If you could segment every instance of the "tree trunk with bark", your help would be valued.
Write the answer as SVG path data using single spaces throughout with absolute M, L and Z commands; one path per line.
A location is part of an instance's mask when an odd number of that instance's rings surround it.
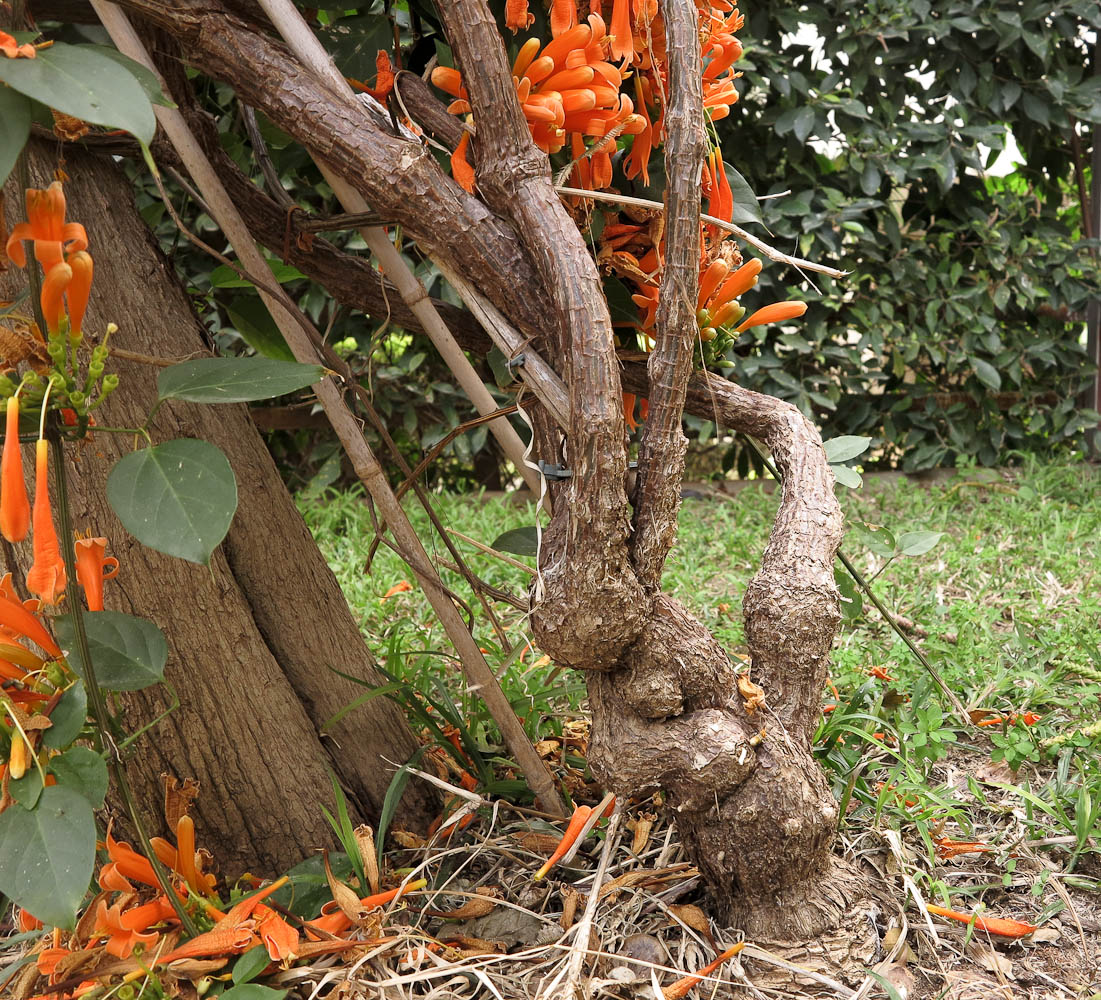
M 181 705 L 135 743 L 126 766 L 152 830 L 161 826 L 162 772 L 199 779 L 202 789 L 194 811 L 200 840 L 230 873 L 283 871 L 333 839 L 320 807 L 331 804 L 330 770 L 339 778 L 355 821 L 376 821 L 394 768 L 388 761 L 404 762 L 417 747 L 398 705 L 376 698 L 321 735 L 321 724 L 365 689 L 335 674 L 336 669 L 372 685 L 383 683 L 336 581 L 303 522 L 244 406 L 164 405 L 149 428 L 155 442 L 188 436 L 210 441 L 226 452 L 238 481 L 239 505 L 230 532 L 207 568 L 166 556 L 140 545 L 123 531 L 105 499 L 105 479 L 112 465 L 135 446 L 131 436 L 99 432 L 83 446 L 70 446 L 74 519 L 78 528 L 107 536 L 122 566 L 117 579 L 107 584 L 106 607 L 152 619 L 167 635 L 171 652 L 166 677 L 179 695 Z M 134 207 L 131 184 L 111 160 L 69 148 L 65 152 L 67 215 L 85 225 L 97 268 L 86 329 L 100 334 L 111 320 L 119 325 L 110 346 L 175 362 L 208 355 L 211 347 L 181 285 Z M 122 385 L 95 416 L 102 426 L 140 426 L 156 400 L 156 367 L 115 360 Z M 159 687 L 125 698 L 128 728 L 136 729 L 162 714 L 173 701 L 166 689 Z M 36 142 L 28 148 L 33 186 L 46 187 L 59 164 L 57 144 Z M 399 820 L 413 827 L 426 825 L 432 811 L 432 798 L 410 785 Z M 5 190 L 9 227 L 23 211 L 14 177 Z M 11 296 L 24 284 L 24 275 L 13 267 L 0 278 L 0 296 Z M 25 571 L 29 554 L 5 545 L 8 567 Z
M 286 51 L 248 5 L 205 0 L 122 0 L 120 5 L 173 35 L 190 67 L 233 86 L 239 97 L 323 159 L 335 173 L 357 187 L 383 220 L 397 223 L 431 256 L 490 300 L 526 341 L 524 379 L 556 378 L 532 362 L 541 354 L 557 373 L 559 394 L 532 408 L 537 458 L 568 465 L 572 477 L 550 487 L 554 516 L 543 538 L 533 620 L 541 646 L 558 662 L 587 672 L 593 713 L 592 766 L 608 787 L 624 797 L 661 789 L 677 813 L 679 829 L 723 915 L 757 938 L 806 939 L 839 922 L 865 890 L 831 855 L 838 809 L 810 747 L 831 644 L 840 618 L 832 565 L 842 526 L 829 467 L 817 432 L 793 407 L 692 370 L 699 254 L 700 173 L 704 149 L 696 5 L 686 0 L 662 2 L 669 52 L 666 160 L 666 261 L 654 350 L 646 367 L 617 359 L 609 314 L 592 256 L 553 188 L 547 157 L 534 147 L 518 103 L 500 35 L 484 0 L 451 0 L 438 8 L 474 111 L 478 198 L 468 194 L 444 175 L 426 147 L 395 134 L 384 119 L 333 93 Z M 735 666 L 703 625 L 661 590 L 662 569 L 675 535 L 685 445 L 679 419 L 684 409 L 765 441 L 784 477 L 780 509 L 761 569 L 747 590 L 744 606 L 753 673 Z M 324 254 L 297 253 L 295 263 L 347 301 L 354 301 L 356 262 L 326 247 Z M 622 389 L 648 396 L 652 406 L 641 446 L 637 489 L 627 493 L 627 438 L 620 400 Z M 253 197 L 245 210 L 261 232 L 273 232 L 272 207 Z

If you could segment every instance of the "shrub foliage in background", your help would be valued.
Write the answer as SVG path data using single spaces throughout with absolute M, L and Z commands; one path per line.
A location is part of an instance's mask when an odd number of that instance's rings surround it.
M 1090 373 L 1081 344 L 1088 298 L 1101 294 L 1095 242 L 1084 240 L 1082 223 L 1092 135 L 1101 121 L 1101 73 L 1096 64 L 1101 8 L 1089 0 L 1048 3 L 1013 0 L 883 0 L 844 8 L 773 0 L 746 6 L 744 99 L 724 127 L 724 147 L 759 196 L 791 188 L 791 195 L 762 203 L 763 217 L 777 246 L 811 259 L 835 262 L 853 273 L 847 281 L 822 280 L 797 331 L 739 350 L 736 379 L 788 399 L 822 423 L 825 437 L 860 433 L 876 437 L 886 461 L 913 470 L 970 460 L 992 465 L 1016 449 L 1043 451 L 1073 439 L 1097 417 L 1076 409 L 1075 396 Z M 1010 131 L 1025 162 L 1005 179 L 983 176 L 1005 145 Z M 767 269 L 761 280 L 791 282 L 795 275 Z

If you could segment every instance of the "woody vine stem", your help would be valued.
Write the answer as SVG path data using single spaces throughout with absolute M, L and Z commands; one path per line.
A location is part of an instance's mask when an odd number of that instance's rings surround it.
M 187 934 L 192 937 L 199 932 L 176 892 L 171 879 L 152 846 L 123 766 L 120 753 L 111 731 L 111 720 L 102 690 L 97 681 L 81 605 L 73 539 L 74 529 L 70 513 L 67 476 L 65 466 L 64 440 L 60 435 L 52 433 L 55 449 L 54 476 L 61 548 L 66 571 L 67 595 L 70 607 L 76 648 L 80 658 L 84 680 L 96 725 L 93 740 L 98 751 L 106 751 L 106 760 L 111 776 L 129 814 L 143 852 L 150 862 L 158 882 L 170 902 Z

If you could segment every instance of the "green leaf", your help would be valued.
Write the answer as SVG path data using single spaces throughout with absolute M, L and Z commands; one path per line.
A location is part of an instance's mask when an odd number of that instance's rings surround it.
M 39 50 L 35 59 L 0 59 L 0 79 L 14 89 L 52 108 L 94 124 L 124 129 L 147 145 L 152 141 L 156 125 L 151 103 L 138 79 L 113 58 L 107 57 L 96 47 L 56 43 L 50 47 Z
M 235 270 L 227 265 L 222 264 L 209 273 L 209 280 L 212 287 L 219 288 L 255 288 L 254 284 L 250 281 L 239 276 Z M 277 282 L 284 283 L 295 280 L 302 280 L 306 277 L 300 270 L 275 258 L 269 257 L 267 261 Z
M 108 476 L 107 493 L 109 503 L 128 531 L 141 542 L 156 550 L 204 565 L 227 533 L 237 506 L 237 485 L 228 460 L 216 446 L 204 441 L 192 439 L 177 439 L 157 446 L 136 451 L 119 461 Z
M 256 296 L 241 295 L 235 298 L 226 307 L 227 314 L 232 325 L 248 345 L 261 355 L 279 360 L 295 361 L 293 353 L 287 344 L 280 330 L 261 300 Z
M 287 996 L 288 990 L 280 990 L 252 983 L 236 985 L 221 994 L 221 1000 L 282 1000 Z
M 497 537 L 492 544 L 492 547 L 498 550 L 524 556 L 536 556 L 538 539 L 536 526 L 526 526 L 507 531 Z
M 32 119 L 32 110 L 31 101 L 24 95 L 8 87 L 0 86 L 0 187 L 4 184 L 15 164 L 28 138 Z
M 46 924 L 71 929 L 75 923 L 76 912 L 87 890 L 92 875 L 95 852 L 96 834 L 93 810 L 87 798 L 67 787 L 56 785 L 44 789 L 34 811 L 15 805 L 0 813 L 0 891 Z
M 806 106 L 802 106 L 797 112 L 794 117 L 792 131 L 799 143 L 805 143 L 814 128 L 816 119 L 816 113 L 813 108 Z
M 1001 377 L 997 370 L 988 362 L 976 357 L 971 357 L 969 360 L 977 378 L 985 385 L 993 391 L 999 391 L 1001 387 L 1002 383 Z
M 262 944 L 254 947 L 240 956 L 233 968 L 232 975 L 233 984 L 239 985 L 247 983 L 258 976 L 271 962 L 266 946 Z
M 9 791 L 13 799 L 21 806 L 26 809 L 33 809 L 38 801 L 43 788 L 42 776 L 37 767 L 31 765 L 24 777 L 9 782 Z
M 848 461 L 861 455 L 869 448 L 872 438 L 867 436 L 847 435 L 829 439 L 824 444 L 827 460 L 831 464 L 835 464 Z
M 852 489 L 856 489 L 862 487 L 862 478 L 860 474 L 847 466 L 841 465 L 831 465 L 836 482 L 844 486 Z
M 44 731 L 42 739 L 44 745 L 52 749 L 61 749 L 77 738 L 87 719 L 87 693 L 82 681 L 78 680 L 63 693 L 58 703 L 50 714 L 51 727 Z
M 836 569 L 835 574 L 835 579 L 841 598 L 841 610 L 844 618 L 848 620 L 858 618 L 863 610 L 863 596 L 862 592 L 849 573 L 843 569 Z
M 332 898 L 320 855 L 315 855 L 298 864 L 288 872 L 289 883 L 274 893 L 269 901 L 287 908 L 295 915 L 307 919 L 313 919 L 319 914 L 322 906 Z M 333 873 L 340 880 L 347 881 L 353 870 L 352 864 L 347 855 L 341 852 L 330 852 L 329 858 Z
M 901 554 L 912 556 L 921 555 L 929 551 L 937 545 L 943 536 L 945 532 L 923 531 L 902 533 L 898 539 L 898 547 Z
M 325 369 L 318 365 L 310 365 L 258 357 L 246 358 L 227 357 L 197 359 L 162 369 L 158 376 L 159 399 L 179 399 L 200 403 L 236 403 L 270 399 L 301 389 L 318 381 L 324 376 Z
M 103 806 L 108 787 L 108 768 L 102 757 L 88 747 L 76 746 L 50 760 L 49 769 L 55 776 L 59 785 L 72 789 L 85 797 L 95 809 Z
M 112 60 L 132 75 L 139 83 L 151 103 L 170 108 L 177 108 L 176 104 L 164 94 L 159 77 L 142 64 L 130 58 L 111 46 L 90 44 L 85 43 L 75 47 L 94 52 Z
M 168 654 L 168 644 L 163 632 L 149 620 L 114 611 L 99 611 L 83 613 L 84 625 L 97 681 L 102 688 L 114 691 L 137 691 L 163 681 Z M 68 660 L 75 669 L 83 673 L 84 665 L 75 641 L 75 634 L 71 615 L 57 617 L 54 622 L 60 644 L 68 650 Z
M 725 169 L 733 200 L 733 211 L 731 221 L 735 224 L 742 224 L 750 222 L 763 223 L 758 200 L 750 186 L 741 173 L 729 165 L 724 163 Z

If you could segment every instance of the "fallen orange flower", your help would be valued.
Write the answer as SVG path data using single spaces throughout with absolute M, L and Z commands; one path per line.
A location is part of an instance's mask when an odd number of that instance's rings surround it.
M 11 543 L 21 542 L 26 536 L 30 526 L 31 511 L 23 474 L 21 450 L 19 439 L 19 399 L 13 396 L 7 400 L 6 429 L 2 457 L 0 461 L 0 533 Z
M 293 927 L 274 910 L 264 904 L 256 908 L 257 920 L 256 932 L 265 946 L 272 961 L 278 962 L 296 957 L 300 944 L 300 935 L 297 929 Z
M 1015 920 L 1009 919 L 983 917 L 968 914 L 931 904 L 926 904 L 926 908 L 930 913 L 968 924 L 974 923 L 975 927 L 995 935 L 1015 939 L 1023 937 L 1037 930 L 1038 926 Z
M 402 580 L 397 584 L 390 588 L 383 596 L 380 600 L 386 600 L 400 593 L 411 591 L 413 587 L 408 581 Z
M 351 927 L 353 921 L 334 903 L 328 903 L 322 910 L 321 916 L 305 923 L 307 931 L 316 931 L 336 935 L 341 933 Z M 424 888 L 427 884 L 427 879 L 419 879 L 393 889 L 362 898 L 359 904 L 366 910 L 372 910 L 380 907 L 409 892 Z M 335 907 L 327 912 L 326 908 Z
M 56 604 L 64 594 L 66 585 L 66 573 L 53 520 L 48 487 L 49 443 L 44 437 L 36 443 L 36 483 L 33 513 L 33 540 L 34 562 L 26 577 L 27 588 L 47 605 Z
M 663 996 L 666 1000 L 680 1000 L 687 995 L 690 990 L 731 958 L 740 953 L 745 948 L 745 942 L 740 942 L 725 951 L 714 960 L 699 970 L 699 972 L 682 978 L 662 990 Z
M 936 846 L 936 852 L 942 859 L 947 860 L 957 856 L 972 853 L 984 853 L 989 852 L 993 849 L 981 842 L 964 842 L 954 841 L 947 838 L 933 838 Z
M 93 936 L 107 938 L 106 952 L 119 958 L 129 958 L 137 944 L 147 948 L 159 939 L 159 932 L 149 930 L 152 926 L 176 916 L 175 911 L 167 898 L 163 895 L 149 903 L 125 909 L 122 900 L 109 908 L 105 899 L 98 899 Z
M 593 812 L 592 808 L 582 804 L 576 808 L 572 816 L 562 839 L 550 857 L 533 876 L 533 881 L 539 881 L 564 857 L 580 836 Z

